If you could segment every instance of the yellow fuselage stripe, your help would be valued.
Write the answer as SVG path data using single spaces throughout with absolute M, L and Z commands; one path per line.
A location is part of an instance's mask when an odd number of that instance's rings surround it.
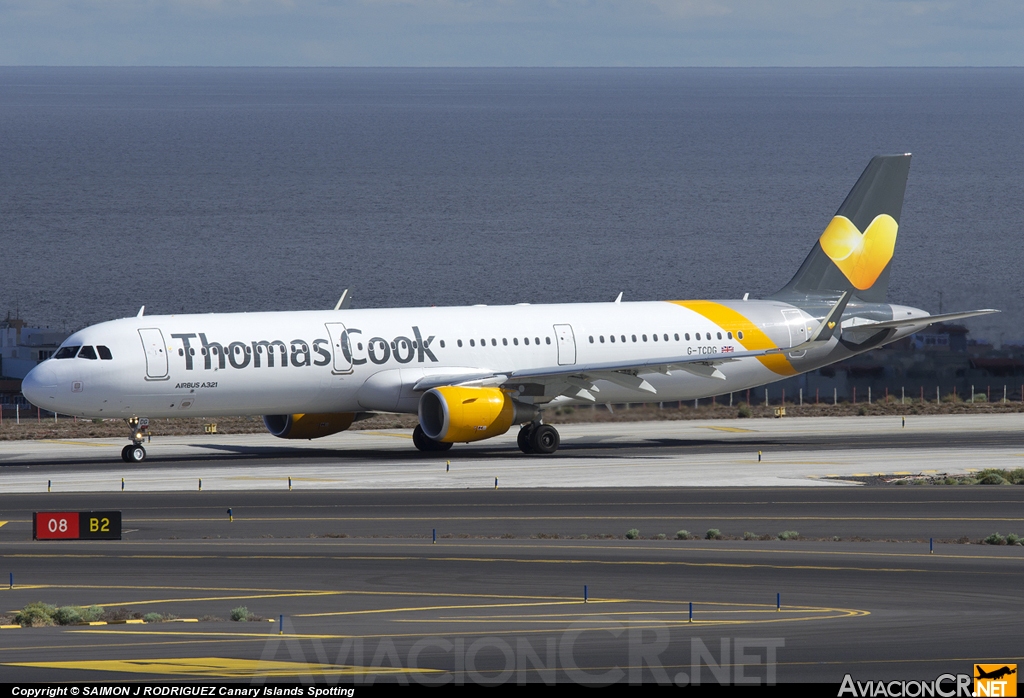
M 734 337 L 738 337 L 738 332 L 743 332 L 743 340 L 736 339 L 745 350 L 753 351 L 779 348 L 759 326 L 737 311 L 724 305 L 710 301 L 695 300 L 697 301 L 669 301 L 695 312 L 703 316 L 724 330 L 733 333 Z M 757 358 L 767 368 L 777 374 L 786 376 L 795 375 L 797 371 L 782 353 Z

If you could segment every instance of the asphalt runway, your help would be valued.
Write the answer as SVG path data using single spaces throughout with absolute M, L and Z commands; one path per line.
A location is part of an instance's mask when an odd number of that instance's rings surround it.
M 1024 547 L 954 543 L 961 536 L 974 540 L 995 531 L 1024 533 L 1024 487 L 847 487 L 816 488 L 649 488 L 318 491 L 109 492 L 4 494 L 0 530 L 0 573 L 14 573 L 14 589 L 0 589 L 3 609 L 13 610 L 31 602 L 119 607 L 191 618 L 226 618 L 237 605 L 278 623 L 215 621 L 0 630 L 0 681 L 235 680 L 246 682 L 313 679 L 323 682 L 498 683 L 550 681 L 685 683 L 754 680 L 840 682 L 847 671 L 857 680 L 932 679 L 944 672 L 969 673 L 975 661 L 1014 663 L 1024 659 L 1019 634 Z M 125 540 L 98 542 L 31 542 L 30 512 L 110 508 L 124 511 Z M 681 527 L 701 534 L 711 526 L 733 536 L 795 530 L 811 540 L 671 540 Z M 624 540 L 627 528 L 639 528 L 641 540 Z
M 496 478 L 501 487 L 546 489 L 721 486 L 844 486 L 837 478 L 871 475 L 958 473 L 990 467 L 1012 469 L 1024 466 L 1024 413 L 980 415 L 908 416 L 905 427 L 900 417 L 790 418 L 561 425 L 562 447 L 551 457 L 526 456 L 516 449 L 514 433 L 475 444 L 459 444 L 446 453 L 421 454 L 412 447 L 409 430 L 351 431 L 313 441 L 285 441 L 266 435 L 154 436 L 145 463 L 132 465 L 120 462 L 120 449 L 127 441 L 105 439 L 0 442 L 0 487 L 6 492 L 120 491 L 123 482 L 127 492 L 197 490 L 201 478 L 204 490 L 282 490 L 291 482 L 294 489 L 337 490 L 493 488 Z

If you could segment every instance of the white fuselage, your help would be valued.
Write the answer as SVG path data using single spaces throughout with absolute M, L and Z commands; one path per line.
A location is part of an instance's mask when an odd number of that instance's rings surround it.
M 380 411 L 416 413 L 420 393 L 412 387 L 424 377 L 531 369 L 743 351 L 800 345 L 819 322 L 803 310 L 779 301 L 658 302 L 412 308 L 256 313 L 141 316 L 102 323 L 74 333 L 62 346 L 105 347 L 110 358 L 51 358 L 34 369 L 24 381 L 23 392 L 35 405 L 60 413 L 92 418 L 167 417 Z M 741 358 L 721 366 L 718 378 L 683 369 L 644 375 L 656 393 L 642 392 L 607 381 L 596 381 L 598 403 L 685 400 L 743 390 L 838 360 L 835 338 L 825 346 L 798 354 Z M 580 400 L 563 396 L 517 396 L 521 401 L 558 404 Z M 896 331 L 886 342 L 907 333 Z

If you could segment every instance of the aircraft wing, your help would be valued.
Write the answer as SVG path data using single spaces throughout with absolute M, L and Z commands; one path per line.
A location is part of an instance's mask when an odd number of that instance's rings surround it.
M 640 376 L 646 373 L 660 373 L 668 375 L 672 370 L 683 370 L 706 377 L 725 380 L 717 366 L 744 358 L 764 356 L 792 351 L 792 346 L 764 350 L 729 352 L 691 356 L 671 356 L 637 361 L 582 364 L 504 371 L 428 376 L 417 382 L 413 389 L 418 392 L 449 385 L 540 385 L 558 384 L 558 394 L 595 400 L 591 392 L 600 392 L 593 382 L 603 380 L 631 389 L 656 394 L 655 388 Z

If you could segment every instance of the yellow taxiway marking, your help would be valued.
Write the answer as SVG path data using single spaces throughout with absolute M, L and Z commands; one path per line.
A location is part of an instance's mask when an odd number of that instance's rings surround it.
M 440 605 L 416 607 L 406 607 L 333 612 L 310 613 L 304 614 L 292 614 L 296 617 L 314 617 L 373 614 L 405 612 L 419 612 L 435 610 L 456 610 L 494 608 L 512 608 L 565 605 L 580 606 L 588 606 L 601 604 L 624 603 L 636 603 L 625 599 L 596 599 L 584 604 L 582 599 L 566 599 L 559 601 L 551 601 L 520 603 L 483 604 L 459 605 Z
M 756 432 L 756 430 L 735 427 L 713 426 L 702 426 L 698 428 L 702 428 L 709 429 L 713 430 L 727 432 Z
M 55 669 L 71 669 L 166 675 L 182 675 L 211 678 L 288 677 L 313 675 L 348 676 L 370 674 L 390 675 L 410 673 L 433 673 L 438 670 L 424 669 L 409 669 L 388 666 L 376 667 L 366 667 L 351 665 L 310 664 L 303 662 L 292 662 L 212 657 L 187 658 L 29 662 L 6 663 L 7 666 Z
M 0 521 L 0 528 L 8 523 L 8 521 Z
M 301 597 L 326 596 L 343 594 L 346 592 L 336 591 L 309 591 L 305 592 L 289 592 L 220 596 L 194 598 L 190 597 L 131 601 L 124 601 L 112 603 L 105 603 L 93 604 L 102 607 L 115 607 L 130 603 L 136 605 L 146 605 L 181 602 L 192 602 L 259 599 L 266 598 Z M 186 622 L 179 619 L 177 622 Z

